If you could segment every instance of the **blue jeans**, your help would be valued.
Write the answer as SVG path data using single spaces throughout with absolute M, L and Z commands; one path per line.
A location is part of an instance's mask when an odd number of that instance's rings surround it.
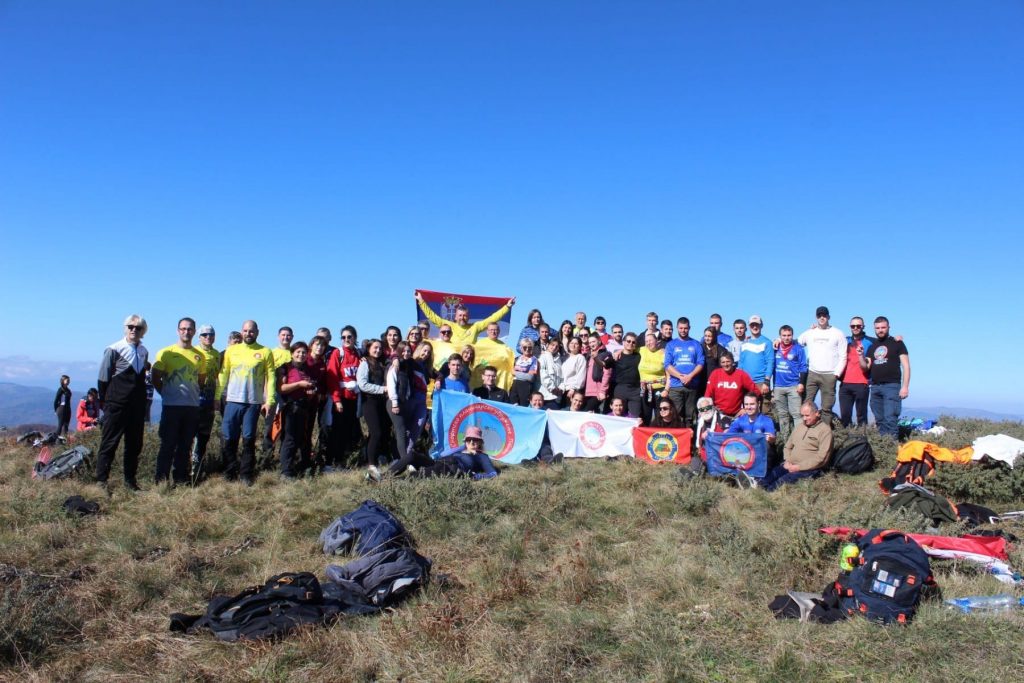
M 821 470 L 817 469 L 804 471 L 791 472 L 785 469 L 784 465 L 780 464 L 768 472 L 765 477 L 759 479 L 759 484 L 765 491 L 773 491 L 783 485 L 797 482 L 802 479 L 815 477 L 821 474 Z
M 243 479 L 251 479 L 253 474 L 255 455 L 256 434 L 261 405 L 230 402 L 225 404 L 225 410 L 222 423 L 222 431 L 224 439 L 223 450 L 224 470 L 227 478 L 233 479 L 239 476 Z M 242 437 L 242 449 L 241 462 L 238 461 L 238 438 Z
M 884 383 L 870 386 L 870 408 L 875 417 L 876 425 L 880 434 L 890 435 L 894 438 L 898 438 L 898 422 L 901 412 L 902 400 L 899 396 L 901 383 Z

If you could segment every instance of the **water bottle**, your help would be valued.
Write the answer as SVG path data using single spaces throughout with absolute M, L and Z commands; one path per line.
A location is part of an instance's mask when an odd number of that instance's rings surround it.
M 1000 594 L 992 596 L 975 596 L 946 600 L 946 604 L 951 609 L 955 608 L 966 614 L 977 613 L 986 614 L 1010 611 L 1019 607 L 1024 607 L 1024 598 L 1019 599 L 1009 594 Z

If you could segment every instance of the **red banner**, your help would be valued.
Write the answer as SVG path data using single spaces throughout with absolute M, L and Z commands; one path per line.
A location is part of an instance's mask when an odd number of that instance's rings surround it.
M 689 465 L 691 458 L 691 448 L 694 432 L 690 429 L 677 429 L 636 427 L 633 431 L 633 441 L 635 458 L 654 463 L 662 463 L 667 462 L 680 465 Z

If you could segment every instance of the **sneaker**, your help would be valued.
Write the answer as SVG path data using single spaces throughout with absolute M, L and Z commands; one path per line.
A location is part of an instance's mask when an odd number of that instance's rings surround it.
M 377 467 L 373 465 L 369 465 L 366 477 L 367 481 L 378 483 L 383 479 L 381 473 Z
M 416 473 L 416 469 L 412 464 L 408 465 L 405 471 L 407 475 L 411 475 Z

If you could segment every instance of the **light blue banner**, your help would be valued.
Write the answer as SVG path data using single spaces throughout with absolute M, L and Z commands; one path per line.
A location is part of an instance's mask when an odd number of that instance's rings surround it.
M 503 463 L 514 464 L 536 457 L 543 441 L 547 422 L 546 411 L 483 400 L 466 393 L 443 390 L 434 395 L 432 411 L 432 424 L 435 436 L 433 454 L 435 458 L 442 452 L 463 443 L 466 428 L 470 426 L 480 427 L 484 436 L 484 451 L 493 459 Z

